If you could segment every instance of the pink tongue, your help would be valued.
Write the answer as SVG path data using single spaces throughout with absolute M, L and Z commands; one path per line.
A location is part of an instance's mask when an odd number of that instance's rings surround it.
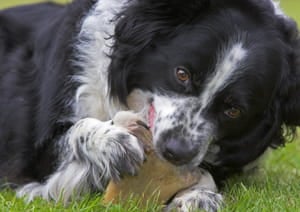
M 152 130 L 153 129 L 154 123 L 156 112 L 154 107 L 152 103 L 149 108 L 148 115 L 149 126 Z

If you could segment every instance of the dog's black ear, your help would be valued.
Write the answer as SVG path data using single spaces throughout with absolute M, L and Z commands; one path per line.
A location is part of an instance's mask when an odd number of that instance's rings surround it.
M 292 20 L 285 17 L 280 19 L 279 26 L 281 31 L 283 34 L 284 41 L 287 46 L 287 54 L 285 67 L 285 71 L 283 74 L 280 91 L 280 98 L 281 110 L 283 121 L 286 125 L 292 126 L 296 126 L 300 125 L 300 37 L 297 24 Z

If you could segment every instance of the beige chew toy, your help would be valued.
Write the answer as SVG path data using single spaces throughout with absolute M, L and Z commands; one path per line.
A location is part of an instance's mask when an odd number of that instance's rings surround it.
M 111 181 L 108 186 L 104 195 L 103 204 L 124 202 L 131 197 L 136 197 L 142 204 L 146 203 L 148 199 L 155 197 L 158 203 L 163 204 L 179 191 L 199 182 L 201 175 L 199 172 L 184 171 L 175 166 L 170 163 L 159 158 L 153 150 L 153 148 L 148 148 L 148 151 L 146 148 L 147 159 L 141 166 L 137 176 L 125 176 L 118 182 Z M 135 135 L 144 135 L 143 137 L 148 139 L 141 139 L 137 136 L 142 141 L 145 146 L 151 147 L 152 142 L 146 134 L 152 133 L 144 127 L 134 128 L 140 132 L 133 132 L 132 130 L 132 126 L 128 120 L 141 120 L 138 116 L 130 112 L 122 112 L 117 114 L 113 122 L 118 125 L 123 126 L 128 129 Z

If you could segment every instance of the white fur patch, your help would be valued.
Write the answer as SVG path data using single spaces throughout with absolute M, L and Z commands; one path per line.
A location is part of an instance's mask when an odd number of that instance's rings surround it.
M 115 23 L 113 20 L 115 16 L 124 6 L 128 4 L 128 0 L 99 0 L 93 9 L 86 17 L 83 22 L 76 47 L 77 51 L 76 59 L 78 60 L 73 62 L 82 69 L 82 73 L 74 77 L 74 80 L 81 84 L 77 91 L 74 106 L 75 114 L 78 119 L 89 117 L 93 117 L 102 120 L 109 120 L 118 111 L 126 109 L 116 100 L 111 100 L 108 95 L 107 70 L 111 59 L 106 55 L 110 53 L 110 48 L 114 42 L 112 38 L 107 39 L 114 33 Z
M 222 201 L 222 197 L 221 195 L 208 190 L 203 189 L 199 188 L 199 189 L 192 190 L 189 192 L 185 194 L 180 197 L 177 197 L 172 201 L 173 207 L 166 211 L 174 211 L 174 209 L 178 212 L 189 212 L 199 210 L 203 210 L 207 212 L 214 212 L 219 210 L 221 206 Z
M 183 109 L 185 102 L 189 102 L 189 98 L 182 98 L 170 97 L 166 96 L 154 95 L 153 104 L 156 112 L 155 119 L 154 118 L 155 128 L 151 130 L 153 130 L 153 136 L 154 145 L 157 146 L 157 150 L 159 148 L 157 143 L 156 143 L 160 138 L 160 136 L 164 131 L 171 130 L 176 126 L 174 125 L 178 123 L 183 120 L 176 120 L 176 118 L 175 114 L 178 110 Z
M 90 171 L 89 167 L 82 163 L 74 162 L 70 162 L 67 166 L 51 175 L 49 179 L 44 184 L 35 182 L 26 185 L 17 190 L 17 197 L 25 197 L 26 201 L 31 202 L 35 197 L 40 197 L 46 200 L 53 200 L 57 202 L 61 200 L 66 204 L 71 197 L 78 198 L 82 194 L 90 192 L 90 186 L 88 182 L 87 175 L 88 177 Z
M 213 128 L 210 122 L 204 119 L 201 114 L 192 114 L 192 110 L 199 105 L 199 97 L 170 97 L 166 96 L 154 95 L 153 102 L 154 107 L 156 111 L 155 120 L 154 119 L 155 126 L 153 130 L 153 141 L 155 146 L 159 153 L 161 153 L 161 146 L 163 141 L 161 136 L 169 130 L 173 131 L 175 129 L 184 131 L 181 132 L 182 136 L 186 136 L 190 139 L 183 142 L 190 142 L 192 139 L 195 142 L 199 142 L 198 146 L 199 148 L 198 154 L 186 165 L 193 167 L 198 166 L 202 160 L 205 155 L 212 138 L 211 133 L 212 135 Z M 198 130 L 200 125 L 202 130 Z
M 17 192 L 19 197 L 25 196 L 28 201 L 32 201 L 35 197 L 39 196 L 47 200 L 52 199 L 56 201 L 63 200 L 65 203 L 72 198 L 80 197 L 84 193 L 89 193 L 94 187 L 99 191 L 104 191 L 107 182 L 114 177 L 118 177 L 121 175 L 119 167 L 121 163 L 124 164 L 128 161 L 128 173 L 133 172 L 135 168 L 138 168 L 136 163 L 142 163 L 144 160 L 144 152 L 143 148 L 139 143 L 136 137 L 128 133 L 126 129 L 120 126 L 111 125 L 111 122 L 102 122 L 96 119 L 90 118 L 79 120 L 70 130 L 64 141 L 67 147 L 66 152 L 61 153 L 61 163 L 58 169 L 43 183 L 31 183 L 20 188 Z M 126 140 L 119 140 L 123 137 L 126 136 Z M 124 159 L 129 160 L 124 162 Z
M 91 118 L 87 118 L 80 121 L 73 127 L 72 126 L 71 132 L 68 137 L 68 141 L 73 150 L 73 154 L 77 160 L 82 160 L 81 158 L 88 160 L 88 162 L 95 166 L 99 175 L 94 177 L 104 181 L 112 178 L 116 173 L 111 173 L 116 170 L 114 166 L 117 166 L 124 155 L 130 156 L 130 153 L 134 153 L 138 161 L 144 161 L 144 152 L 142 147 L 136 137 L 128 133 L 126 129 L 120 126 L 111 125 L 111 122 L 102 122 L 96 119 Z M 124 135 L 128 137 L 128 140 L 124 141 L 120 141 L 119 135 Z M 103 191 L 103 186 L 100 186 L 99 189 Z M 80 141 L 84 138 L 84 142 Z
M 162 96 L 155 95 L 154 102 L 153 100 L 154 107 L 156 111 L 156 118 L 161 117 L 162 119 L 160 122 L 158 127 L 156 128 L 158 132 L 157 133 L 159 134 L 161 130 L 167 130 L 172 128 L 173 127 L 174 127 L 172 123 L 173 120 L 171 118 L 167 118 L 165 117 L 171 116 L 178 110 L 178 106 L 182 105 L 184 103 L 184 99 L 176 98 L 172 97 Z M 154 139 L 155 140 L 156 140 L 155 136 Z M 157 122 L 155 121 L 154 121 L 155 123 Z
M 209 173 L 203 170 L 203 174 L 201 180 L 197 184 L 178 193 L 167 207 L 166 210 L 167 212 L 171 211 L 184 212 L 188 212 L 198 210 L 204 210 L 208 212 L 213 212 L 219 210 L 221 206 L 222 202 L 222 196 L 216 192 L 216 186 L 212 177 Z
M 286 18 L 287 18 L 286 14 L 285 14 L 280 6 L 280 2 L 278 1 L 270 0 L 273 5 L 275 12 L 276 15 L 279 16 Z
M 233 77 L 238 74 L 238 68 L 242 61 L 247 55 L 247 52 L 243 47 L 242 43 L 236 43 L 229 48 L 224 50 L 220 57 L 219 55 L 217 64 L 214 72 L 212 77 L 208 78 L 208 82 L 206 87 L 201 97 L 201 101 L 202 105 L 201 107 L 201 111 L 207 107 L 211 102 L 217 93 L 223 89 L 230 83 L 231 83 L 234 78 Z

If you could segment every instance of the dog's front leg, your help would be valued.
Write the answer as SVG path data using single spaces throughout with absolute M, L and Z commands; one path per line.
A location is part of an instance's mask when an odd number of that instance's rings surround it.
M 118 180 L 124 174 L 128 174 L 132 175 L 136 174 L 139 167 L 144 162 L 144 148 L 137 138 L 131 134 L 126 128 L 113 125 L 111 121 L 107 122 L 102 122 L 96 119 L 90 118 L 86 118 L 77 122 L 60 141 L 58 146 L 60 158 L 60 162 L 56 171 L 43 183 L 31 183 L 21 187 L 18 191 L 18 196 L 26 196 L 30 202 L 34 197 L 39 196 L 47 200 L 52 199 L 56 201 L 60 199 L 67 201 L 72 197 L 78 197 L 83 193 L 87 193 L 93 191 L 104 191 L 107 184 L 110 179 Z
M 217 193 L 217 188 L 211 174 L 204 170 L 201 170 L 201 180 L 196 184 L 178 193 L 166 207 L 165 210 L 167 212 L 175 211 L 173 212 L 191 212 L 197 210 L 204 210 L 208 212 L 216 212 L 221 207 L 222 201 L 222 195 Z

